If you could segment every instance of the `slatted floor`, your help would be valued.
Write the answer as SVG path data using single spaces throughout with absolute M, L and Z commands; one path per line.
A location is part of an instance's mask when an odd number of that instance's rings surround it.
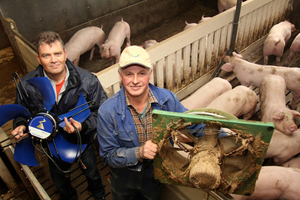
M 52 200 L 54 200 L 59 199 L 59 195 L 54 185 L 50 175 L 47 158 L 47 156 L 37 151 L 36 156 L 40 165 L 39 167 L 31 167 L 31 169 L 33 173 L 40 183 Z M 70 175 L 71 182 L 73 187 L 76 188 L 79 199 L 86 200 L 91 200 L 93 199 L 92 194 L 88 191 L 86 190 L 87 186 L 87 182 L 85 177 L 84 175 L 77 164 L 75 163 L 72 167 L 74 170 Z M 110 190 L 110 184 L 107 179 L 107 178 L 109 174 L 109 168 L 102 163 L 99 155 L 97 150 L 95 150 L 95 151 L 97 155 L 97 165 L 98 169 L 100 172 L 102 180 L 102 182 L 105 187 L 105 191 L 106 191 L 105 195 L 107 200 L 111 200 L 112 196 Z

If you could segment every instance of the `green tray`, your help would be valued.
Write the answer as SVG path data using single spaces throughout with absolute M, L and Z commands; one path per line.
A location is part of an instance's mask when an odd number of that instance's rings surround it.
M 242 134 L 240 136 L 247 138 L 251 137 L 255 139 L 250 144 L 250 148 L 254 149 L 255 151 L 256 158 L 251 161 L 252 164 L 235 173 L 225 174 L 222 173 L 222 181 L 230 184 L 230 185 L 238 183 L 232 192 L 232 188 L 228 188 L 228 185 L 221 184 L 215 191 L 225 194 L 232 193 L 246 195 L 250 195 L 254 192 L 255 184 L 259 173 L 274 130 L 274 124 L 269 122 L 268 123 L 257 121 L 245 120 L 241 120 L 232 115 L 222 111 L 214 109 L 197 109 L 189 111 L 185 113 L 180 113 L 156 110 L 152 111 L 153 142 L 159 145 L 164 138 L 168 138 L 170 134 L 168 130 L 168 127 L 175 129 L 184 124 L 206 124 L 210 126 L 215 126 L 229 129 Z M 162 183 L 193 187 L 193 186 L 189 181 L 189 176 L 184 176 L 181 181 L 175 180 L 170 177 L 168 172 L 162 167 L 163 158 L 157 155 L 154 160 L 154 173 L 155 179 L 158 179 Z M 252 160 L 253 155 L 251 157 Z

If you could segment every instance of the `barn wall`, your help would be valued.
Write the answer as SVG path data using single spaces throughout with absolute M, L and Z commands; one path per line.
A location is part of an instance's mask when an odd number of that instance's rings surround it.
M 157 0 L 86 0 L 62 0 L 45 1 L 35 0 L 28 1 L 10 0 L 0 0 L 0 8 L 4 18 L 8 17 L 15 21 L 19 31 L 29 42 L 34 42 L 37 36 L 41 31 L 48 30 L 56 31 L 60 33 L 64 41 L 67 41 L 75 32 L 81 28 L 92 25 L 101 27 L 102 24 L 105 32 L 109 32 L 113 25 L 123 17 L 131 26 L 132 35 L 135 35 L 151 29 L 157 26 L 162 22 L 190 9 L 198 0 L 175 0 L 163 0 L 165 1 Z

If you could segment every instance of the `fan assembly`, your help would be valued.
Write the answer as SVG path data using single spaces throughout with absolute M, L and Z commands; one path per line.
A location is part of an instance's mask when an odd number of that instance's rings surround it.
M 82 123 L 91 114 L 89 103 L 80 92 L 79 98 L 75 107 L 67 112 L 59 115 L 55 115 L 50 111 L 55 103 L 55 93 L 48 78 L 44 77 L 37 77 L 27 80 L 27 81 L 39 90 L 43 98 L 43 108 L 30 113 L 24 106 L 16 104 L 9 104 L 0 106 L 0 127 L 10 120 L 20 117 L 26 118 L 28 123 L 28 137 L 19 140 L 15 142 L 14 160 L 22 164 L 32 166 L 38 166 L 38 164 L 35 155 L 35 149 L 44 152 L 51 160 L 52 156 L 66 162 L 71 163 L 80 156 L 81 152 L 85 149 L 86 144 L 81 144 L 80 136 L 78 132 L 77 137 L 79 142 L 75 144 L 68 142 L 62 135 L 61 131 L 65 126 L 64 117 L 71 118 Z M 13 75 L 19 94 L 21 98 L 27 98 L 30 100 L 28 95 L 18 75 L 15 72 Z M 36 144 L 40 144 L 41 149 L 36 148 Z M 17 76 L 19 79 L 19 87 L 16 81 Z M 22 88 L 24 96 L 20 93 Z M 44 149 L 48 149 L 49 155 Z M 15 137 L 13 136 L 9 138 Z
M 245 120 L 241 120 L 232 115 L 219 110 L 203 108 L 188 111 L 185 113 L 179 113 L 157 110 L 153 110 L 152 117 L 153 137 L 152 141 L 157 144 L 159 148 L 158 155 L 154 159 L 154 175 L 156 179 L 163 183 L 172 184 L 197 188 L 208 192 L 211 191 L 219 192 L 225 195 L 233 193 L 235 194 L 250 195 L 254 192 L 255 183 L 258 177 L 274 128 L 273 123 L 268 123 Z M 197 124 L 206 124 L 205 130 L 201 132 L 202 137 L 196 137 L 191 134 L 190 127 L 197 127 Z M 179 137 L 182 133 L 193 142 L 189 143 L 180 142 Z M 219 136 L 220 132 L 226 132 L 228 136 Z

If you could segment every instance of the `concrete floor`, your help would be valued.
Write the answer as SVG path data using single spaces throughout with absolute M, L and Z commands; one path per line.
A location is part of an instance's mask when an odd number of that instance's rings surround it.
M 22 71 L 14 54 L 11 47 L 9 47 L 4 49 L 0 50 L 0 67 L 1 71 L 0 76 L 0 105 L 14 103 L 16 94 L 15 85 L 12 77 L 12 73 L 17 72 L 22 78 L 23 74 Z M 17 196 L 14 195 L 5 184 L 1 178 L 0 183 L 0 200 L 6 200 L 10 199 L 19 200 L 28 200 L 32 199 L 32 198 L 25 189 L 22 193 Z M 22 182 L 16 178 L 17 181 L 21 188 L 25 188 L 22 186 Z M 2 157 L 4 155 L 1 155 L 1 159 Z
M 12 75 L 13 71 L 18 73 L 21 78 L 23 75 L 22 71 L 11 47 L 9 47 L 4 49 L 0 50 L 0 67 L 1 71 L 0 76 L 0 95 L 1 93 L 0 100 L 0 105 L 6 104 L 14 102 L 16 93 L 15 86 Z

